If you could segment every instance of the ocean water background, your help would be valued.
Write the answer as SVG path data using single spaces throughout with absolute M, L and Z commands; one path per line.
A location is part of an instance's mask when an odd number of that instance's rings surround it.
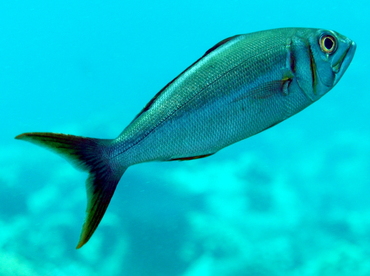
M 0 106 L 1 114 L 0 161 L 0 275 L 62 276 L 67 275 L 195 276 L 356 275 L 370 275 L 370 120 L 369 47 L 370 6 L 368 1 L 337 1 L 333 3 L 318 1 L 150 1 L 60 1 L 0 1 Z M 41 148 L 12 139 L 19 133 L 34 131 L 48 131 L 103 138 L 112 138 L 118 135 L 155 93 L 218 41 L 233 35 L 267 29 L 290 26 L 334 29 L 354 40 L 358 47 L 354 60 L 338 85 L 325 97 L 299 114 L 271 129 L 225 149 L 210 158 L 186 162 L 150 163 L 131 167 L 122 178 L 104 219 L 89 243 L 79 250 L 75 249 L 83 221 L 86 202 L 84 182 L 87 174 L 75 170 L 62 158 Z

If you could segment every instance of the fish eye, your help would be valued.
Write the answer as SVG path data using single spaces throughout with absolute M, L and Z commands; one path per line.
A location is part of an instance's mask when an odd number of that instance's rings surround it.
M 324 35 L 320 38 L 319 42 L 321 50 L 325 53 L 330 54 L 334 52 L 336 48 L 336 41 L 335 37 L 334 37 L 330 35 Z

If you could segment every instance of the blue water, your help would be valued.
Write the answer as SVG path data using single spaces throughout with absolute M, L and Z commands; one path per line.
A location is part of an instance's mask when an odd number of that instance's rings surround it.
M 370 6 L 368 1 L 337 1 L 332 3 L 315 0 L 305 2 L 281 1 L 146 1 L 4 1 L 0 2 L 0 106 L 1 114 L 0 161 L 0 275 L 96 276 L 101 275 L 160 276 L 196 276 L 355 275 L 370 275 L 370 126 L 369 46 Z M 354 40 L 358 46 L 353 62 L 336 88 L 315 104 L 289 120 L 265 132 L 230 147 L 209 158 L 187 162 L 151 163 L 131 167 L 123 176 L 103 221 L 90 241 L 81 249 L 75 250 L 84 216 L 86 201 L 84 182 L 86 175 L 74 169 L 60 157 L 36 146 L 12 139 L 18 134 L 31 131 L 49 131 L 104 138 L 116 137 L 157 91 L 217 42 L 231 35 L 287 26 L 332 28 Z

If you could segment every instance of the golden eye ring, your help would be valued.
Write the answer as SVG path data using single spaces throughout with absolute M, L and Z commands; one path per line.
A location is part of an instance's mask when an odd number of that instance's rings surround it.
M 324 35 L 320 38 L 319 42 L 321 50 L 325 53 L 329 54 L 333 53 L 336 49 L 337 43 L 336 38 L 330 35 Z

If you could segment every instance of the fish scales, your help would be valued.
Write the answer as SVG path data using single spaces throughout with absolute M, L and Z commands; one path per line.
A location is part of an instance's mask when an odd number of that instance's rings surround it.
M 286 28 L 279 36 L 274 36 L 272 40 L 269 32 L 261 34 L 266 38 L 262 38 L 257 34 L 251 34 L 238 36 L 204 58 L 187 71 L 167 88 L 156 100 L 150 109 L 144 113 L 130 124 L 120 137 L 121 141 L 128 139 L 139 141 L 131 151 L 133 155 L 131 162 L 144 162 L 150 160 L 165 160 L 182 157 L 211 154 L 228 145 L 252 135 L 260 131 L 261 121 L 267 127 L 286 117 L 281 113 L 286 113 L 285 104 L 288 100 L 281 91 L 281 82 L 287 54 L 286 45 L 289 37 L 294 31 Z M 266 100 L 261 106 L 261 101 L 246 96 L 254 92 L 262 83 L 276 81 L 275 86 L 268 90 L 272 99 Z M 171 145 L 165 147 L 163 142 L 171 140 Z M 239 97 L 243 97 L 242 101 L 233 101 Z M 125 152 L 123 147 L 119 152 Z M 126 146 L 124 142 L 120 144 Z
M 356 45 L 352 40 L 334 31 L 308 28 L 282 28 L 235 36 L 224 40 L 214 46 L 203 56 L 162 89 L 143 109 L 116 139 L 99 139 L 52 133 L 24 133 L 16 137 L 48 148 L 64 156 L 77 167 L 89 172 L 87 183 L 87 214 L 77 248 L 82 247 L 91 237 L 102 219 L 121 177 L 129 166 L 139 163 L 153 161 L 187 160 L 206 157 L 215 153 L 223 148 L 267 129 L 292 116 L 319 99 L 336 85 L 348 67 L 355 53 Z

